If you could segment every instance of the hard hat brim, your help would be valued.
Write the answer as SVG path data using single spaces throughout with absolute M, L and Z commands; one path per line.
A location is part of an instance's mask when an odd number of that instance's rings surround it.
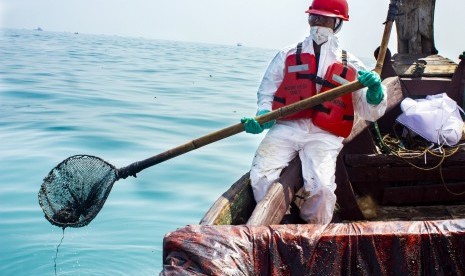
M 329 12 L 312 9 L 311 8 L 307 10 L 306 9 L 305 13 L 312 14 L 320 15 L 324 16 L 333 17 L 341 18 L 342 20 L 347 21 L 349 20 L 349 18 L 348 16 L 346 17 L 340 14 L 336 14 Z

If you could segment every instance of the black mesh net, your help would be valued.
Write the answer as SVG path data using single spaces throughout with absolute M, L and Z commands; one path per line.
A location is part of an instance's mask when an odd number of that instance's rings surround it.
M 77 155 L 68 158 L 52 169 L 44 181 L 39 192 L 39 202 L 45 214 L 45 216 L 52 224 L 62 227 L 81 227 L 87 225 L 98 214 L 110 192 L 113 185 L 117 178 L 117 172 L 116 168 L 98 157 L 86 155 Z

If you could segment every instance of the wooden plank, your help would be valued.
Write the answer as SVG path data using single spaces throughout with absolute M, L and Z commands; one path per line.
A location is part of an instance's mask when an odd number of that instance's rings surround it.
M 453 205 L 451 206 L 446 206 L 447 209 L 453 219 L 464 218 L 465 216 L 465 205 Z
M 363 213 L 360 209 L 356 201 L 356 197 L 351 183 L 348 176 L 344 163 L 342 160 L 343 153 L 338 156 L 336 167 L 336 174 L 335 174 L 337 186 L 335 193 L 337 197 L 337 202 L 339 206 L 339 218 L 343 220 L 360 220 L 364 219 Z
M 247 225 L 268 225 L 279 224 L 282 220 L 290 204 L 294 199 L 295 195 L 303 185 L 301 165 L 300 159 L 296 157 L 282 173 L 278 182 L 272 184 L 265 197 L 265 198 L 258 203 L 252 214 L 247 222 Z
M 361 120 L 357 117 L 354 123 L 354 126 L 349 137 L 343 140 L 344 146 L 344 153 L 372 153 L 376 151 L 374 140 L 369 129 L 372 125 L 370 122 Z M 400 103 L 404 98 L 404 94 L 403 87 L 399 78 L 397 76 L 384 79 L 382 84 L 386 86 L 388 96 L 387 99 L 387 106 L 385 114 L 380 120 L 380 126 L 388 123 L 390 131 L 392 128 L 392 124 L 399 113 L 396 111 Z
M 249 173 L 246 173 L 237 181 L 220 197 L 219 197 L 207 212 L 200 222 L 200 225 L 233 225 L 244 224 L 247 220 L 255 207 L 255 203 L 251 186 L 250 187 Z
M 371 196 L 374 201 L 379 203 L 382 202 L 382 198 L 384 193 L 384 188 L 390 186 L 391 182 L 385 182 L 377 180 L 370 180 L 372 181 L 356 182 L 351 182 L 353 188 L 357 193 L 357 195 L 361 197 L 364 196 Z
M 448 88 L 447 90 L 447 94 L 458 103 L 461 107 L 465 109 L 465 54 L 463 54 L 459 56 L 461 60 L 452 78 L 451 83 Z
M 438 52 L 435 48 L 433 26 L 434 18 L 435 0 L 404 0 L 401 5 L 398 5 L 399 9 L 399 14 L 395 20 L 397 32 L 397 49 L 399 53 L 410 54 L 433 54 Z
M 439 55 L 422 55 L 424 54 L 414 55 L 397 54 L 393 56 L 393 67 L 397 75 L 401 77 L 412 77 L 416 78 L 423 77 L 452 77 L 458 65 L 453 61 L 447 58 L 443 57 Z
M 291 202 L 287 194 L 283 185 L 279 182 L 275 182 L 270 186 L 264 199 L 259 202 L 258 203 L 254 211 L 249 219 L 246 224 L 254 226 L 265 225 L 275 225 L 280 223 L 289 206 Z
M 404 167 L 409 166 L 408 160 L 411 163 L 421 167 L 431 167 L 437 164 L 441 161 L 441 157 L 432 156 L 431 154 L 427 154 L 426 164 L 423 156 L 412 158 L 413 157 L 418 156 L 418 153 L 414 153 L 410 154 L 404 154 L 405 159 L 394 155 L 388 154 L 348 154 L 344 155 L 344 161 L 347 166 L 356 168 L 359 167 L 363 168 L 374 167 Z M 445 158 L 443 164 L 444 167 L 451 166 L 465 166 L 465 147 L 460 147 L 456 153 L 450 156 Z
M 378 217 L 374 220 L 381 221 L 407 221 L 440 220 L 444 220 L 464 218 L 465 216 L 465 205 L 436 205 L 434 206 L 405 206 L 401 207 L 397 206 L 382 206 L 377 210 Z
M 432 95 L 447 91 L 451 84 L 451 77 L 423 77 L 421 78 L 401 78 L 402 84 L 405 90 L 405 96 L 410 97 L 415 99 L 418 98 L 423 98 L 428 95 Z M 452 99 L 457 100 L 457 98 L 452 94 L 448 94 Z M 400 106 L 399 109 L 400 112 Z
M 384 205 L 407 205 L 422 204 L 445 203 L 465 201 L 465 193 L 461 195 L 455 195 L 451 193 L 441 184 L 436 185 L 405 187 L 391 187 L 385 188 L 382 203 Z M 452 184 L 447 184 L 447 188 L 451 191 L 458 194 L 465 191 L 465 181 L 460 183 Z
M 369 169 L 365 167 L 347 168 L 349 176 L 351 182 L 373 182 L 379 181 L 399 183 L 410 181 L 419 182 L 426 182 L 437 181 L 441 179 L 439 168 L 431 170 L 421 170 L 411 166 L 409 167 L 386 167 L 378 168 L 374 167 Z M 450 167 L 442 168 L 443 177 L 448 181 L 458 181 L 465 180 L 464 174 L 465 166 L 461 166 L 459 167 Z
M 344 220 L 362 220 L 364 217 L 356 201 L 356 195 L 353 187 L 354 183 L 350 179 L 344 163 L 344 157 L 352 153 L 365 153 L 362 155 L 375 152 L 375 147 L 374 140 L 368 127 L 372 125 L 360 119 L 355 124 L 350 136 L 343 141 L 344 147 L 338 157 L 336 168 L 336 179 L 337 187 L 335 192 L 337 197 L 337 202 L 339 206 L 339 217 Z M 404 91 L 399 77 L 389 77 L 383 80 L 383 84 L 386 87 L 388 96 L 387 101 L 387 107 L 385 115 L 380 119 L 383 121 L 394 121 L 398 114 L 393 115 L 399 104 L 404 98 Z M 380 198 L 382 191 L 369 194 Z M 359 192 L 364 190 L 357 190 Z

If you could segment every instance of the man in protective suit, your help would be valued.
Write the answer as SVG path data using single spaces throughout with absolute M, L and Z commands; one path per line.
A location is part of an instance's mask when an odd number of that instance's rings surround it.
M 306 12 L 309 16 L 310 34 L 304 41 L 281 50 L 273 59 L 265 73 L 257 93 L 257 116 L 325 91 L 355 79 L 367 87 L 304 111 L 261 125 L 253 118 L 242 118 L 241 120 L 247 133 L 260 133 L 265 129 L 270 129 L 259 146 L 253 160 L 250 175 L 255 200 L 259 202 L 264 198 L 271 184 L 277 181 L 282 171 L 295 156 L 300 156 L 306 197 L 300 211 L 301 218 L 307 222 L 325 224 L 331 222 L 336 202 L 335 190 L 336 186 L 335 179 L 336 159 L 343 146 L 343 139 L 350 134 L 355 114 L 364 120 L 375 121 L 385 113 L 387 95 L 378 74 L 367 70 L 360 60 L 340 48 L 336 34 L 341 28 L 343 21 L 349 21 L 347 0 L 315 0 Z

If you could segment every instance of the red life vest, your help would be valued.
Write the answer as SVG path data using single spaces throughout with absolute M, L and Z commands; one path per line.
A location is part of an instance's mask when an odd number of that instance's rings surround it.
M 316 86 L 313 80 L 316 75 L 316 63 L 315 56 L 308 53 L 301 53 L 302 49 L 302 43 L 299 43 L 295 54 L 290 55 L 286 58 L 285 65 L 285 72 L 283 80 L 275 93 L 272 105 L 272 109 L 274 110 L 299 101 L 312 96 L 316 94 Z M 307 109 L 280 119 L 285 120 L 290 120 L 304 118 L 312 118 L 312 109 Z
M 315 125 L 338 136 L 345 137 L 349 136 L 353 126 L 354 116 L 354 109 L 352 99 L 352 93 L 349 93 L 330 101 L 325 102 L 320 105 L 315 106 L 312 120 Z M 357 72 L 352 68 L 347 66 L 347 55 L 345 51 L 343 51 L 342 58 L 342 62 L 337 62 L 329 66 L 326 72 L 325 81 L 330 83 L 323 86 L 320 93 L 354 80 L 356 79 Z
M 343 51 L 342 58 L 342 62 L 337 62 L 329 66 L 323 79 L 317 76 L 317 69 L 315 56 L 308 53 L 301 53 L 302 49 L 302 42 L 297 45 L 296 53 L 288 56 L 285 62 L 285 74 L 282 82 L 275 93 L 272 105 L 272 109 L 274 110 L 312 96 L 316 95 L 316 83 L 323 85 L 320 93 L 350 81 L 356 80 L 356 71 L 352 68 L 347 66 L 347 53 Z M 304 110 L 280 119 L 285 120 L 289 120 L 305 118 L 312 118 L 313 123 L 319 127 L 336 135 L 346 137 L 349 135 L 353 126 L 354 114 L 351 92 L 349 93 L 330 101 L 321 104 L 311 109 Z

